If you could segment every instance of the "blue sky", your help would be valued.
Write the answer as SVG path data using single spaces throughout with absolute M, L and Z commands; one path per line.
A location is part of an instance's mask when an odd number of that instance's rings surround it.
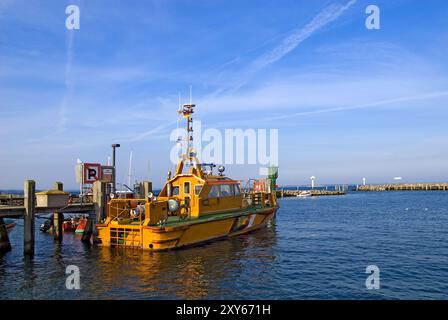
M 390 182 L 394 176 L 402 176 L 406 182 L 448 180 L 448 145 L 446 127 L 448 116 L 448 3 L 444 1 L 296 1 L 116 1 L 94 0 L 48 1 L 0 0 L 0 189 L 21 187 L 25 179 L 36 179 L 39 188 L 49 188 L 54 180 L 62 180 L 68 188 L 75 189 L 74 166 L 77 158 L 90 162 L 107 162 L 111 143 L 122 143 L 118 155 L 118 181 L 126 180 L 129 154 L 133 149 L 134 179 L 152 179 L 157 187 L 161 185 L 171 165 L 169 155 L 172 144 L 168 136 L 175 127 L 179 90 L 186 101 L 191 84 L 197 109 L 196 117 L 204 126 L 218 128 L 279 128 L 279 148 L 280 184 L 306 184 L 312 174 L 317 177 L 317 183 L 361 183 L 363 176 L 371 183 Z M 79 5 L 81 12 L 81 29 L 68 31 L 65 27 L 65 7 L 71 4 Z M 366 6 L 376 4 L 381 10 L 381 30 L 365 29 Z M 230 176 L 246 179 L 258 175 L 258 166 L 235 166 L 228 168 Z

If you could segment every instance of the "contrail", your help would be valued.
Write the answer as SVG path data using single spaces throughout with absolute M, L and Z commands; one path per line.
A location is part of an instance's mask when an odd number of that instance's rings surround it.
M 343 107 L 328 108 L 311 111 L 300 112 L 296 113 L 288 114 L 282 116 L 272 117 L 260 119 L 257 121 L 273 121 L 293 118 L 294 117 L 326 113 L 344 111 L 376 107 L 388 105 L 401 102 L 407 102 L 448 96 L 448 91 L 441 91 L 437 92 L 434 92 L 411 96 L 402 97 L 384 100 L 368 103 L 351 106 Z
M 318 14 L 307 24 L 303 27 L 298 28 L 292 32 L 292 34 L 285 38 L 280 45 L 272 49 L 259 57 L 251 64 L 246 72 L 246 76 L 235 86 L 234 85 L 233 90 L 237 90 L 245 84 L 253 74 L 273 63 L 279 60 L 292 51 L 301 43 L 312 35 L 318 30 L 337 19 L 348 9 L 358 1 L 356 0 L 352 0 L 342 6 L 336 5 L 333 4 L 327 7 Z
M 73 98 L 75 83 L 72 73 L 72 68 L 74 57 L 74 40 L 75 30 L 66 30 L 66 55 L 65 76 L 65 80 L 66 92 L 62 99 L 59 111 L 60 120 L 59 125 L 59 130 L 64 132 L 67 121 L 67 110 L 70 102 Z M 81 4 L 82 0 L 73 0 L 79 8 Z
M 352 0 L 343 6 L 332 5 L 327 7 L 310 21 L 305 27 L 297 29 L 291 35 L 284 39 L 280 45 L 257 59 L 252 66 L 252 71 L 255 72 L 277 61 L 297 47 L 301 43 L 308 38 L 319 29 L 331 22 L 335 20 L 340 16 L 358 0 Z
M 73 30 L 68 30 L 67 36 L 66 51 L 65 79 L 66 92 L 62 99 L 60 108 L 59 113 L 60 117 L 59 128 L 60 131 L 64 131 L 67 120 L 67 116 L 66 115 L 68 107 L 69 100 L 71 100 L 73 95 L 74 87 L 74 82 L 71 75 L 73 56 L 73 50 L 74 34 Z
M 175 121 L 169 122 L 165 124 L 162 124 L 150 130 L 139 134 L 133 138 L 129 139 L 130 142 L 133 142 L 140 141 L 149 137 L 171 126 L 177 122 L 177 120 Z

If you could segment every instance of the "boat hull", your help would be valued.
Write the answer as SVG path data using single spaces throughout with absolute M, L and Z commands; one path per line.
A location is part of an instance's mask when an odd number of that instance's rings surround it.
M 274 218 L 278 208 L 266 208 L 246 211 L 229 215 L 217 216 L 210 219 L 196 220 L 192 220 L 172 225 L 158 226 L 118 225 L 97 225 L 98 231 L 99 244 L 103 246 L 119 246 L 139 248 L 154 251 L 161 251 L 199 245 L 207 242 L 239 235 L 251 232 L 264 227 Z

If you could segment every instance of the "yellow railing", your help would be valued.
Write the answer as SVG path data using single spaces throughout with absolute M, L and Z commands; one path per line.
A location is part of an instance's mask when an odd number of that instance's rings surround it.
M 130 222 L 137 222 L 141 223 L 144 219 L 144 215 L 145 211 L 144 207 L 147 200 L 139 199 L 112 199 L 108 205 L 108 217 L 113 221 L 121 221 L 129 219 Z

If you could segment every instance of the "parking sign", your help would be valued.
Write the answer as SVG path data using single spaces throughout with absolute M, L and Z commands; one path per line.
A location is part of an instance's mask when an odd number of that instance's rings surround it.
M 96 181 L 101 179 L 101 164 L 93 163 L 84 163 L 83 168 L 84 166 L 84 183 L 87 184 L 92 184 Z

